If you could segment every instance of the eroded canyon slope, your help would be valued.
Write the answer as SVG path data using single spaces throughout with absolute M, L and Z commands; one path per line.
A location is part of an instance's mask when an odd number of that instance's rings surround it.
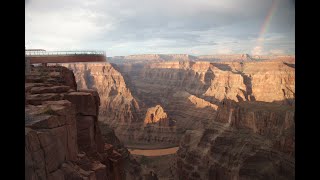
M 289 64 L 279 61 L 253 62 L 235 62 L 217 63 L 203 62 L 181 61 L 168 62 L 141 64 L 130 64 L 114 65 L 123 75 L 133 95 L 139 104 L 141 109 L 152 107 L 160 104 L 176 124 L 178 129 L 190 129 L 203 128 L 209 122 L 213 120 L 217 109 L 223 99 L 229 99 L 237 102 L 248 101 L 257 101 L 272 102 L 281 104 L 294 105 L 295 87 L 295 68 Z
M 77 179 L 100 180 L 112 179 L 116 180 L 131 179 L 153 179 L 152 175 L 138 163 L 137 163 L 115 135 L 112 129 L 106 126 L 102 126 L 101 132 L 98 122 L 100 99 L 98 93 L 93 90 L 78 90 L 76 84 L 75 78 L 73 72 L 64 67 L 58 66 L 51 66 L 49 67 L 33 67 L 30 73 L 26 75 L 25 86 L 25 179 L 35 180 L 40 179 L 47 180 L 73 180 Z
M 73 70 L 76 78 L 79 89 L 96 89 L 99 94 L 101 99 L 100 114 L 100 121 L 108 124 L 115 129 L 116 135 L 125 143 L 147 143 L 174 145 L 178 145 L 180 137 L 186 130 L 197 129 L 202 129 L 206 127 L 208 123 L 214 120 L 217 108 L 224 99 L 229 99 L 237 102 L 248 101 L 258 101 L 271 102 L 294 106 L 295 86 L 295 69 L 294 65 L 291 61 L 275 60 L 256 62 L 225 62 L 215 63 L 203 61 L 187 61 L 189 60 L 178 61 L 154 62 L 152 59 L 166 59 L 159 55 L 147 55 L 145 59 L 151 58 L 149 62 L 137 63 L 140 57 L 132 56 L 134 63 L 115 64 L 103 63 L 81 63 L 65 64 L 63 65 Z M 145 126 L 144 121 L 149 108 L 155 107 L 159 105 L 167 115 L 165 126 Z M 188 56 L 178 56 L 174 58 L 188 58 Z
M 121 74 L 117 71 L 108 63 L 74 63 L 70 64 L 65 64 L 63 65 L 73 70 L 77 83 L 77 87 L 80 89 L 96 89 L 100 97 L 101 104 L 100 107 L 100 121 L 104 122 L 108 122 L 111 126 L 115 123 L 116 124 L 124 124 L 133 123 L 140 120 L 139 113 L 139 106 L 136 101 L 127 87 L 125 82 Z
M 199 179 L 222 180 L 241 179 L 245 180 L 262 179 L 295 179 L 295 131 L 294 108 L 291 106 L 265 102 L 251 102 L 247 101 L 239 102 L 235 102 L 231 100 L 224 100 L 218 109 L 216 118 L 203 130 L 193 130 L 187 131 L 181 141 L 179 149 L 177 153 L 178 158 L 177 163 L 177 172 L 180 179 Z
M 117 65 L 106 63 L 77 63 L 64 65 L 74 71 L 80 89 L 96 89 L 100 96 L 101 101 L 100 110 L 101 127 L 107 124 L 115 128 L 115 133 L 126 145 L 143 147 L 149 145 L 153 147 L 172 146 L 180 144 L 177 156 L 177 171 L 179 178 L 186 179 L 288 179 L 294 178 L 294 149 L 295 143 L 294 118 L 295 96 L 295 61 L 290 57 L 271 57 L 266 61 L 241 61 L 223 62 L 193 61 L 184 59 L 179 61 L 165 60 L 160 56 L 154 55 L 154 59 L 147 62 L 149 55 L 141 62 L 138 57 L 132 57 L 134 62 L 117 63 Z M 112 114 L 107 118 L 105 114 Z M 267 57 L 254 57 L 263 59 Z
M 143 64 L 123 64 L 117 66 L 127 80 L 132 93 L 140 104 L 141 109 L 160 103 L 169 116 L 175 121 L 178 129 L 186 130 L 180 144 L 177 156 L 177 172 L 180 179 L 219 179 L 223 180 L 234 179 L 294 179 L 295 175 L 295 129 L 294 115 L 295 99 L 295 66 L 293 60 L 284 57 L 260 62 L 223 62 L 218 63 L 185 61 L 173 62 L 162 62 Z
M 148 145 L 151 142 L 169 144 L 178 144 L 179 140 L 179 136 L 176 135 L 176 129 L 169 124 L 170 116 L 161 120 L 162 124 L 161 126 L 153 125 L 144 126 L 144 120 L 147 112 L 147 108 L 151 108 L 151 106 L 141 109 L 139 104 L 127 86 L 128 84 L 120 73 L 109 63 L 73 63 L 71 64 L 62 64 L 66 67 L 73 70 L 77 83 L 79 89 L 96 89 L 100 97 L 100 101 L 101 103 L 100 108 L 99 121 L 103 124 L 107 124 L 114 129 L 116 134 L 120 139 L 120 140 L 126 144 L 133 143 L 140 143 Z

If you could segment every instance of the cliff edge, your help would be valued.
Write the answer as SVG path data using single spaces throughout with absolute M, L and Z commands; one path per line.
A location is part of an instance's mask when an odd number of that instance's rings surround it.
M 44 179 L 53 180 L 73 180 L 77 179 L 101 180 L 112 179 L 116 180 L 129 179 L 155 179 L 150 175 L 132 157 L 128 151 L 121 143 L 114 134 L 113 130 L 108 127 L 103 127 L 105 132 L 101 132 L 98 122 L 100 99 L 99 94 L 93 90 L 77 90 L 77 86 L 73 72 L 65 67 L 58 66 L 40 67 L 31 67 L 31 71 L 26 75 L 25 82 L 25 179 L 30 180 Z

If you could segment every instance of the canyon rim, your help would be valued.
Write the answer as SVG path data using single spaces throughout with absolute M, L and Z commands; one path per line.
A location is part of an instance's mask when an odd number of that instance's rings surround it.
M 292 180 L 296 178 L 296 127 L 295 94 L 296 90 L 295 23 L 295 0 L 265 0 L 258 3 L 254 0 L 155 0 L 151 1 L 137 0 L 119 0 L 69 1 L 27 0 L 25 4 L 25 146 L 25 180 L 270 180 Z

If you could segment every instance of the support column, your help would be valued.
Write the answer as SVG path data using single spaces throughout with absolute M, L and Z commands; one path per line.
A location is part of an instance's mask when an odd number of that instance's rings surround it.
M 29 74 L 31 70 L 30 60 L 26 57 L 25 58 L 25 74 Z

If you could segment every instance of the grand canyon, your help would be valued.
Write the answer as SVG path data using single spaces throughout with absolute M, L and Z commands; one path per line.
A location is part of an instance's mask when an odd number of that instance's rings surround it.
M 107 57 L 106 62 L 68 62 L 44 66 L 30 65 L 30 72 L 26 73 L 25 82 L 25 178 L 29 180 L 47 179 L 70 180 L 86 179 L 95 180 L 153 179 L 170 180 L 189 179 L 216 180 L 295 179 L 295 56 L 255 56 L 247 54 L 236 54 L 193 56 L 186 54 L 139 54 L 136 55 Z

